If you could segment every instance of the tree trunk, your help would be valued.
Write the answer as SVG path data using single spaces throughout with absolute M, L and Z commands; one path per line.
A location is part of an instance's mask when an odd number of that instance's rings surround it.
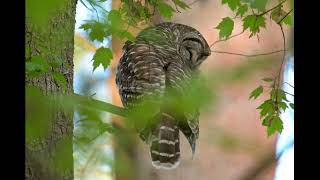
M 76 7 L 77 0 L 67 0 L 64 7 L 55 11 L 50 17 L 48 24 L 40 28 L 31 22 L 27 15 L 26 19 L 25 40 L 25 47 L 30 49 L 27 59 L 33 56 L 40 56 L 48 62 L 58 62 L 62 65 L 56 68 L 50 67 L 49 71 L 63 74 L 67 82 L 66 90 L 59 86 L 54 80 L 50 73 L 46 73 L 42 76 L 30 79 L 26 79 L 26 85 L 30 85 L 38 87 L 46 94 L 50 92 L 69 93 L 73 93 L 73 61 L 74 39 L 74 31 Z M 25 173 L 26 179 L 39 180 L 58 180 L 73 179 L 73 159 L 72 148 L 73 120 L 73 112 L 66 112 L 61 109 L 50 114 L 45 115 L 52 118 L 50 128 L 45 136 L 32 139 L 32 141 L 26 143 L 25 152 L 26 157 L 25 162 Z M 64 157 L 63 159 L 57 157 L 57 152 Z M 58 168 L 59 165 L 64 168 Z M 44 118 L 44 121 L 48 119 Z

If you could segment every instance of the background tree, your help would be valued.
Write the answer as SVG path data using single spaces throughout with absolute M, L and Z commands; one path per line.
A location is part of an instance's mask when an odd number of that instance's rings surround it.
M 57 180 L 61 179 L 73 179 L 72 137 L 73 125 L 73 112 L 65 111 L 60 108 L 54 110 L 53 105 L 46 102 L 47 99 L 40 98 L 33 87 L 39 87 L 44 95 L 51 93 L 64 93 L 69 94 L 73 92 L 73 68 L 74 30 L 76 7 L 76 0 L 41 1 L 42 0 L 26 0 L 26 7 L 25 43 L 26 73 L 26 91 L 27 95 L 26 104 L 26 145 L 25 149 L 26 157 L 25 164 L 26 162 L 25 171 L 26 179 L 42 180 L 47 179 Z

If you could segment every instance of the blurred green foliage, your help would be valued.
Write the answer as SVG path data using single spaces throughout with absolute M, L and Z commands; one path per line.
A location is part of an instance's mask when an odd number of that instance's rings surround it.
M 33 24 L 39 27 L 42 27 L 47 25 L 49 21 L 57 10 L 65 7 L 66 0 L 26 0 L 26 18 L 30 20 L 32 24 Z
M 26 142 L 31 144 L 34 139 L 36 139 L 37 140 L 45 136 L 48 132 L 48 130 L 51 130 L 52 122 L 51 124 L 52 119 L 49 115 L 52 110 L 52 106 L 51 108 L 47 97 L 43 95 L 43 94 L 40 89 L 37 88 L 33 86 L 27 86 L 26 89 L 26 110 L 25 108 L 26 114 L 26 127 L 25 125 L 26 131 Z

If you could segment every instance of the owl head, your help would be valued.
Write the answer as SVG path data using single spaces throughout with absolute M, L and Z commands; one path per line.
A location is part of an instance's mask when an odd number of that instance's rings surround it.
M 175 24 L 173 28 L 175 29 L 173 34 L 178 34 L 177 42 L 178 44 L 178 50 L 180 54 L 190 62 L 193 67 L 198 67 L 207 57 L 211 55 L 211 51 L 210 47 L 205 39 L 201 34 L 200 32 L 193 28 L 192 27 L 181 24 Z

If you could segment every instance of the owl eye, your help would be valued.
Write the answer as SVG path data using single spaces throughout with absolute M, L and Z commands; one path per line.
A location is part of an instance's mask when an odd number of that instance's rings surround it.
M 192 57 L 192 53 L 190 49 L 191 48 L 186 48 L 187 51 L 189 55 L 189 59 L 193 58 Z

